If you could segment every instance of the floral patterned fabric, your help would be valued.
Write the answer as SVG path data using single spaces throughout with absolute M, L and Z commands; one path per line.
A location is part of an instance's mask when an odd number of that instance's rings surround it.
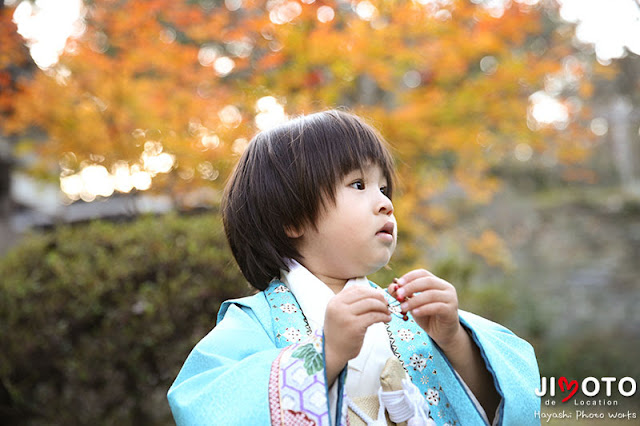
M 277 346 L 285 348 L 272 364 L 270 376 L 270 409 L 272 425 L 315 425 L 330 426 L 329 407 L 324 370 L 323 336 L 320 330 L 313 334 L 294 297 L 285 285 L 275 281 L 264 293 L 273 310 L 273 324 Z

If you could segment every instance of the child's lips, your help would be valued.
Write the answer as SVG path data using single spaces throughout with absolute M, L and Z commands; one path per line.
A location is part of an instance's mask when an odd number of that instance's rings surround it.
M 393 235 L 393 230 L 394 232 L 395 225 L 393 222 L 389 221 L 376 233 L 378 234 L 382 234 L 380 233 L 386 234 Z
M 380 232 L 376 234 L 377 237 L 385 243 L 383 244 L 392 244 L 394 239 L 393 235 L 388 233 L 382 232 Z
M 387 222 L 376 234 L 376 236 L 380 237 L 385 240 L 388 241 L 393 241 L 395 224 L 392 222 Z

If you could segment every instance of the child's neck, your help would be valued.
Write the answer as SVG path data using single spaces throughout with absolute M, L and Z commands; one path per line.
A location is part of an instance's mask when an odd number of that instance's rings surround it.
M 298 262 L 308 271 L 321 281 L 328 287 L 336 294 L 340 292 L 344 287 L 348 281 L 348 279 L 341 278 L 337 278 L 333 276 L 328 276 L 321 272 L 323 269 L 313 264 Z
M 340 292 L 344 287 L 348 280 L 341 279 L 319 275 L 316 274 L 316 277 L 319 279 L 336 294 Z

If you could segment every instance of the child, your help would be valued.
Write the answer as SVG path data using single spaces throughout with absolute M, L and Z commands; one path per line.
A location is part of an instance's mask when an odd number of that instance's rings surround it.
M 380 135 L 355 115 L 333 110 L 301 117 L 257 135 L 249 145 L 226 187 L 222 209 L 224 227 L 232 252 L 246 279 L 261 292 L 252 296 L 223 303 L 216 326 L 192 351 L 167 395 L 177 424 L 256 425 L 260 424 L 311 425 L 381 424 L 406 422 L 410 425 L 522 425 L 537 424 L 534 413 L 541 408 L 534 391 L 540 379 L 532 347 L 498 324 L 459 310 L 455 287 L 425 270 L 410 271 L 384 291 L 364 278 L 387 264 L 396 246 L 397 229 L 392 204 L 394 170 L 391 157 Z

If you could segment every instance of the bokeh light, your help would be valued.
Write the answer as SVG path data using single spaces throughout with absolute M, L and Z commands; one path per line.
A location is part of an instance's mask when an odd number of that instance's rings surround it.
M 589 43 L 594 45 L 596 55 L 601 62 L 607 64 L 613 59 L 626 55 L 625 48 L 640 55 L 640 6 L 633 0 L 558 0 L 560 7 L 560 15 L 564 20 L 577 24 L 576 31 L 576 38 L 584 43 Z
M 330 22 L 334 19 L 335 15 L 334 9 L 328 6 L 322 6 L 318 8 L 317 13 L 317 17 L 318 21 L 322 23 L 326 23 Z
M 225 3 L 225 7 L 230 11 L 235 11 L 239 10 L 242 6 L 243 4 L 243 0 L 225 0 L 224 3 Z
M 242 122 L 242 116 L 240 110 L 236 106 L 232 105 L 226 105 L 223 109 L 219 111 L 218 115 L 223 124 L 229 127 L 234 128 L 239 126 Z
M 197 166 L 197 169 L 203 179 L 213 181 L 219 177 L 219 171 L 215 169 L 213 165 L 210 162 L 206 161 L 201 163 Z
M 269 10 L 269 18 L 274 24 L 281 25 L 291 22 L 302 13 L 302 6 L 296 1 L 278 1 L 270 0 L 267 5 L 267 9 Z
M 217 148 L 220 144 L 220 140 L 219 136 L 214 133 L 210 132 L 207 132 L 201 136 L 200 142 L 202 146 L 202 150 L 204 151 Z
M 421 76 L 419 72 L 414 70 L 410 70 L 403 75 L 403 82 L 406 87 L 411 88 L 416 88 L 421 85 L 422 80 Z
M 217 75 L 221 77 L 224 77 L 231 73 L 235 66 L 235 62 L 231 58 L 224 56 L 216 58 L 213 63 L 213 67 Z
M 514 151 L 514 155 L 517 160 L 524 162 L 528 161 L 532 158 L 533 152 L 533 150 L 530 145 L 529 145 L 525 143 L 520 143 L 515 147 Z
M 480 68 L 482 72 L 488 75 L 491 75 L 495 73 L 498 67 L 498 63 L 497 59 L 493 56 L 486 56 L 481 59 L 480 64 Z
M 153 179 L 156 175 L 169 173 L 175 165 L 175 156 L 163 151 L 163 146 L 160 142 L 149 140 L 144 143 L 144 150 L 140 157 L 140 162 L 130 166 L 126 161 L 119 161 L 115 162 L 109 172 L 103 164 L 95 163 L 85 165 L 75 174 L 72 169 L 77 160 L 73 153 L 67 153 L 60 161 L 61 170 L 60 179 L 60 188 L 67 198 L 73 201 L 80 199 L 87 202 L 93 201 L 99 197 L 109 197 L 115 192 L 128 193 L 134 189 L 144 191 L 151 188 Z M 105 161 L 103 156 L 92 156 L 93 161 Z
M 240 58 L 246 58 L 250 56 L 253 50 L 253 44 L 251 40 L 247 38 L 244 38 L 240 40 L 236 40 L 226 43 L 226 50 L 230 52 L 234 56 Z
M 65 48 L 68 38 L 72 36 L 80 36 L 86 28 L 83 21 L 84 11 L 82 0 L 36 0 L 35 2 L 23 1 L 16 7 L 13 18 L 18 28 L 18 33 L 24 37 L 30 50 L 31 56 L 39 68 L 46 69 L 55 65 Z
M 530 106 L 528 110 L 528 120 L 529 126 L 534 130 L 544 126 L 551 125 L 558 129 L 565 129 L 569 122 L 569 112 L 567 106 L 552 96 L 543 91 L 537 91 L 529 97 L 530 101 Z
M 131 191 L 134 186 L 131 177 L 131 171 L 127 162 L 121 161 L 117 161 L 112 168 L 112 173 L 114 180 L 115 190 L 122 193 L 127 193 Z
M 232 146 L 232 150 L 235 155 L 241 155 L 245 150 L 249 143 L 249 141 L 245 138 L 238 138 L 233 142 Z
M 198 55 L 198 59 L 201 65 L 207 67 L 212 66 L 221 53 L 220 48 L 214 45 L 210 44 L 203 44 L 199 50 Z
M 263 131 L 282 123 L 287 120 L 287 116 L 284 111 L 284 107 L 280 104 L 278 102 L 274 96 L 266 96 L 259 99 L 256 104 L 257 114 L 255 118 L 255 123 L 259 130 Z
M 603 117 L 597 117 L 592 120 L 590 124 L 590 130 L 597 136 L 603 136 L 607 134 L 608 130 L 608 121 Z
M 378 12 L 376 7 L 372 3 L 367 0 L 363 0 L 358 3 L 356 7 L 356 12 L 361 19 L 368 21 L 373 20 L 377 16 Z

